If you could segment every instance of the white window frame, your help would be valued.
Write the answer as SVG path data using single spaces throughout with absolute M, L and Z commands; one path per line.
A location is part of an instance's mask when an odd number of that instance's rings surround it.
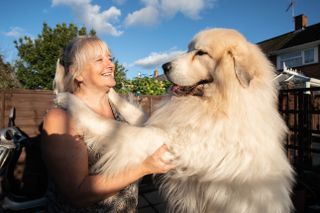
M 283 53 L 278 55 L 277 58 L 277 69 L 283 69 L 283 63 L 281 59 L 281 55 L 282 56 L 292 53 L 300 53 L 300 56 L 298 56 L 302 58 L 302 64 L 297 65 L 295 66 L 291 66 L 288 64 L 285 65 L 289 68 L 296 67 L 298 67 L 303 66 L 311 64 L 318 63 L 318 46 L 313 47 L 307 48 L 300 50 L 298 50 L 290 52 Z M 309 50 L 312 49 L 314 50 L 314 57 L 312 62 L 306 63 L 305 60 L 305 51 Z M 297 58 L 297 57 L 296 55 L 295 57 L 292 57 L 293 60 L 293 58 Z

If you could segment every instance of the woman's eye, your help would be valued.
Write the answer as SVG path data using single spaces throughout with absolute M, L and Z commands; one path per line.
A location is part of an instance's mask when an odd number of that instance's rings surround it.
M 196 55 L 202 56 L 200 55 L 206 55 L 207 53 L 206 52 L 202 50 L 198 50 L 196 53 Z

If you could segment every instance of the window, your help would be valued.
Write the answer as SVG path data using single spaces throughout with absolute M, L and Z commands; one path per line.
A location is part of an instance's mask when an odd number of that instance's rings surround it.
M 313 48 L 311 49 L 309 49 L 304 51 L 304 62 L 305 64 L 312 63 L 315 61 L 314 54 L 315 56 L 315 51 L 314 51 L 315 49 Z
M 313 47 L 315 48 L 311 48 L 303 50 L 287 53 L 277 56 L 277 69 L 282 69 L 283 67 L 284 62 L 288 68 L 297 67 L 318 62 L 318 47 Z

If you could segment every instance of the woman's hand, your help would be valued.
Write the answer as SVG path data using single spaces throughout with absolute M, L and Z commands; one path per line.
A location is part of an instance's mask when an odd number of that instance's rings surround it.
M 145 168 L 147 173 L 150 174 L 156 174 L 165 173 L 174 168 L 175 166 L 172 162 L 174 158 L 174 157 L 169 151 L 167 145 L 164 144 L 156 150 L 153 154 L 149 156 L 143 161 L 143 165 Z

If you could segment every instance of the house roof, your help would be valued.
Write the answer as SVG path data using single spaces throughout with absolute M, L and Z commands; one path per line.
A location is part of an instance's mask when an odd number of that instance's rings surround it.
M 264 52 L 268 54 L 272 53 L 272 52 L 291 47 L 308 43 L 316 41 L 320 41 L 320 23 L 319 23 L 304 28 L 304 29 L 299 30 L 290 32 L 270 39 L 257 43 L 263 51 Z

